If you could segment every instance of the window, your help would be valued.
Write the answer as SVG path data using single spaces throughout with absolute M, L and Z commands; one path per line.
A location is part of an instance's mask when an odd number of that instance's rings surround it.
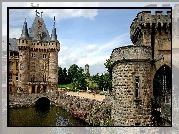
M 138 98 L 139 98 L 139 77 L 136 77 L 135 80 L 136 87 L 135 88 L 135 97 Z
M 32 63 L 31 66 L 31 70 L 35 70 L 35 63 Z
M 31 53 L 31 57 L 34 58 L 35 58 L 35 53 Z
M 20 75 L 20 83 L 21 81 L 21 73 Z
M 16 70 L 18 70 L 18 62 L 16 62 Z
M 16 81 L 18 81 L 18 74 L 16 74 Z
M 12 62 L 9 62 L 9 70 L 12 70 Z
M 45 59 L 46 58 L 46 54 L 43 54 L 43 58 Z
M 22 40 L 22 43 L 24 43 L 24 40 Z
M 13 52 L 10 52 L 10 57 L 13 56 Z
M 26 44 L 28 44 L 28 41 L 26 39 Z
M 46 75 L 43 75 L 43 81 L 46 81 Z
M 9 82 L 12 82 L 12 74 L 9 74 Z
M 35 81 L 35 75 L 31 75 L 31 81 Z
M 46 67 L 46 63 L 43 64 L 43 68 L 45 71 Z

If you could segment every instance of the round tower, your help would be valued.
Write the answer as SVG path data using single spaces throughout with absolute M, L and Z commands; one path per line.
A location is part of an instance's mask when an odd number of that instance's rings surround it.
M 149 126 L 150 124 L 151 108 L 150 104 L 150 100 L 152 96 L 152 85 L 151 87 L 152 80 L 150 76 L 151 70 L 152 70 L 151 61 L 151 48 L 147 46 L 124 46 L 126 47 L 122 47 L 114 49 L 111 55 L 112 75 L 112 82 L 113 88 L 112 92 L 113 96 L 112 117 L 114 118 L 114 125 L 117 126 L 136 126 L 140 125 L 145 126 Z
M 85 66 L 85 73 L 88 74 L 89 74 L 89 65 L 87 63 Z
M 19 76 L 18 86 L 17 86 L 19 89 L 24 91 L 25 93 L 28 89 L 28 85 L 27 84 L 28 82 L 29 72 L 28 68 L 29 70 L 29 45 L 31 42 L 30 38 L 29 40 L 29 36 L 28 32 L 26 18 L 25 20 L 21 36 L 18 40 L 19 57 L 19 74 L 18 78 Z

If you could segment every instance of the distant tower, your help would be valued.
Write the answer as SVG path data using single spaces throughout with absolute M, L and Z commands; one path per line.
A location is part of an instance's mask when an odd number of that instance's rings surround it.
M 85 66 L 85 73 L 88 74 L 89 74 L 89 65 L 87 63 Z

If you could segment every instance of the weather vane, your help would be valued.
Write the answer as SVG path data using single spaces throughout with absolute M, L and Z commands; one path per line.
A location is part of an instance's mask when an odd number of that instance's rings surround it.
M 40 14 L 36 9 L 35 13 L 36 11 L 36 16 L 39 17 L 38 14 Z

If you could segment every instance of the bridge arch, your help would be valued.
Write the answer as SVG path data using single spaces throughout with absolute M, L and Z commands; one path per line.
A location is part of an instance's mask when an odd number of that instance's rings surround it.
M 42 110 L 45 109 L 43 110 L 48 109 L 50 108 L 50 101 L 51 103 L 50 99 L 49 99 L 46 97 L 40 97 L 42 98 L 38 98 L 35 102 L 35 107 L 38 109 Z

